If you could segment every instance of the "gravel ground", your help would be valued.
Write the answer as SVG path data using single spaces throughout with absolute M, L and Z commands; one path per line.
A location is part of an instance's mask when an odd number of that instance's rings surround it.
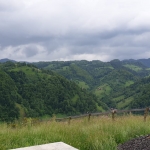
M 118 146 L 117 150 L 150 150 L 150 134 L 146 136 L 142 136 L 131 140 L 126 142 L 126 143 L 118 145 Z

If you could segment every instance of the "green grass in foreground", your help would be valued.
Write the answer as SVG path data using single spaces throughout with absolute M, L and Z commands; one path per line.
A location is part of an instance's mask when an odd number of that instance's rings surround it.
M 150 133 L 150 120 L 148 117 L 147 122 L 143 122 L 143 116 L 135 116 L 130 115 L 126 116 L 116 117 L 116 121 L 112 121 L 111 117 L 92 117 L 89 123 L 86 118 L 77 120 L 72 120 L 70 125 L 66 122 L 44 122 L 38 125 L 34 126 L 18 127 L 15 129 L 7 128 L 6 124 L 0 124 L 0 149 L 3 150 L 22 147 L 30 146 L 49 143 L 62 141 L 79 149 L 80 150 L 115 150 L 118 144 L 126 141 L 141 135 L 145 135 Z

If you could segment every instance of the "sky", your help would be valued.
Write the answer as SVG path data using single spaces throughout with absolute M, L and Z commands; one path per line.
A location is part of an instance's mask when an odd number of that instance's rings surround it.
M 150 0 L 0 0 L 0 59 L 7 58 L 19 61 L 27 61 L 31 62 L 44 61 L 54 61 L 83 60 L 100 60 L 106 62 L 114 59 L 118 59 L 122 60 L 127 59 L 133 59 L 150 58 Z

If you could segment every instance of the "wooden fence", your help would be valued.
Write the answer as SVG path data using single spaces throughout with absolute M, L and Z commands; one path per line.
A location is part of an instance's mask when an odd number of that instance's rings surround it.
M 116 114 L 115 116 L 115 114 L 132 113 L 133 112 L 143 112 L 144 116 L 144 122 L 146 122 L 146 119 L 148 115 L 148 113 L 150 109 L 148 106 L 147 108 L 139 109 L 122 110 L 111 109 L 110 111 L 98 113 L 89 113 L 76 116 L 71 116 L 63 118 L 57 118 L 53 117 L 52 119 L 46 121 L 54 121 L 59 122 L 64 121 L 66 122 L 67 120 L 69 126 L 71 124 L 71 120 L 74 119 L 83 118 L 87 118 L 87 119 L 89 123 L 92 116 L 110 116 L 112 117 L 112 121 L 116 120 L 115 119 Z M 12 128 L 16 128 L 18 126 L 36 125 L 40 123 L 42 121 L 43 123 L 43 121 L 37 118 L 24 118 L 21 122 L 20 121 L 18 125 L 16 122 L 11 123 L 7 123 L 7 126 Z
M 88 121 L 90 121 L 91 116 L 100 116 L 111 115 L 112 117 L 113 122 L 115 119 L 115 114 L 131 113 L 134 112 L 143 112 L 144 116 L 144 120 L 145 122 L 148 115 L 149 109 L 149 107 L 141 109 L 140 109 L 121 110 L 113 109 L 110 110 L 110 111 L 98 113 L 89 113 L 76 116 L 71 116 L 63 118 L 57 118 L 54 120 L 58 122 L 60 121 L 64 121 L 68 120 L 68 124 L 70 124 L 71 120 L 74 119 L 88 117 Z

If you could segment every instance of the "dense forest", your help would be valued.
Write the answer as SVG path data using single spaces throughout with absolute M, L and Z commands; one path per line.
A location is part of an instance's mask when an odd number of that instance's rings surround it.
M 149 59 L 145 60 L 125 60 L 121 61 L 116 59 L 109 62 L 102 62 L 98 60 L 88 61 L 84 60 L 80 61 L 62 61 L 42 62 L 34 63 L 38 68 L 42 68 L 46 70 L 51 70 L 56 72 L 60 74 L 68 79 L 73 81 L 77 83 L 80 87 L 87 89 L 89 91 L 93 92 L 99 99 L 110 107 L 112 107 L 120 109 L 124 109 L 135 108 L 135 107 L 140 108 L 144 107 L 150 103 L 143 104 L 142 100 L 145 94 L 147 95 L 147 100 L 144 101 L 150 102 L 149 101 L 148 96 L 148 86 L 150 85 L 144 85 L 149 82 L 144 82 L 145 80 L 147 81 L 150 74 L 150 68 L 148 68 L 149 64 Z M 146 93 L 142 94 L 143 89 L 147 89 Z
M 14 99 L 18 99 L 17 88 L 14 82 L 8 74 L 1 70 L 0 71 L 0 120 L 4 121 L 4 120 L 8 121 L 8 120 L 12 121 L 14 118 L 18 118 L 19 116 L 19 111 L 15 105 Z
M 90 112 L 107 111 L 110 107 L 121 109 L 137 108 L 141 108 L 146 107 L 150 105 L 150 94 L 149 90 L 150 86 L 150 70 L 148 61 L 143 60 L 139 61 L 131 60 L 127 60 L 121 61 L 116 59 L 109 62 L 103 62 L 98 60 L 90 61 L 83 60 L 79 61 L 60 61 L 44 62 L 30 63 L 26 62 L 22 63 L 14 61 L 7 61 L 6 63 L 4 59 L 0 65 L 0 121 L 11 121 L 24 117 L 41 117 L 47 115 L 52 117 L 52 114 L 75 115 Z
M 74 82 L 70 81 L 59 75 L 51 71 L 46 70 L 42 70 L 37 68 L 31 64 L 21 63 L 5 62 L 7 63 L 0 64 L 0 108 L 1 106 L 0 120 L 5 121 L 16 119 L 22 116 L 31 117 L 37 117 L 47 115 L 51 116 L 53 114 L 61 114 L 72 115 L 84 113 L 89 112 L 93 112 L 105 110 L 107 109 L 107 106 L 100 101 L 95 95 L 86 90 L 81 88 Z
M 139 80 L 130 86 L 121 91 L 120 90 L 116 96 L 116 94 L 112 94 L 112 95 L 107 97 L 108 102 L 109 101 L 113 101 L 113 103 L 115 103 L 117 107 L 122 109 L 125 108 L 129 109 L 130 108 L 142 108 L 149 107 L 150 105 L 150 77 L 145 77 L 147 78 L 143 78 Z

